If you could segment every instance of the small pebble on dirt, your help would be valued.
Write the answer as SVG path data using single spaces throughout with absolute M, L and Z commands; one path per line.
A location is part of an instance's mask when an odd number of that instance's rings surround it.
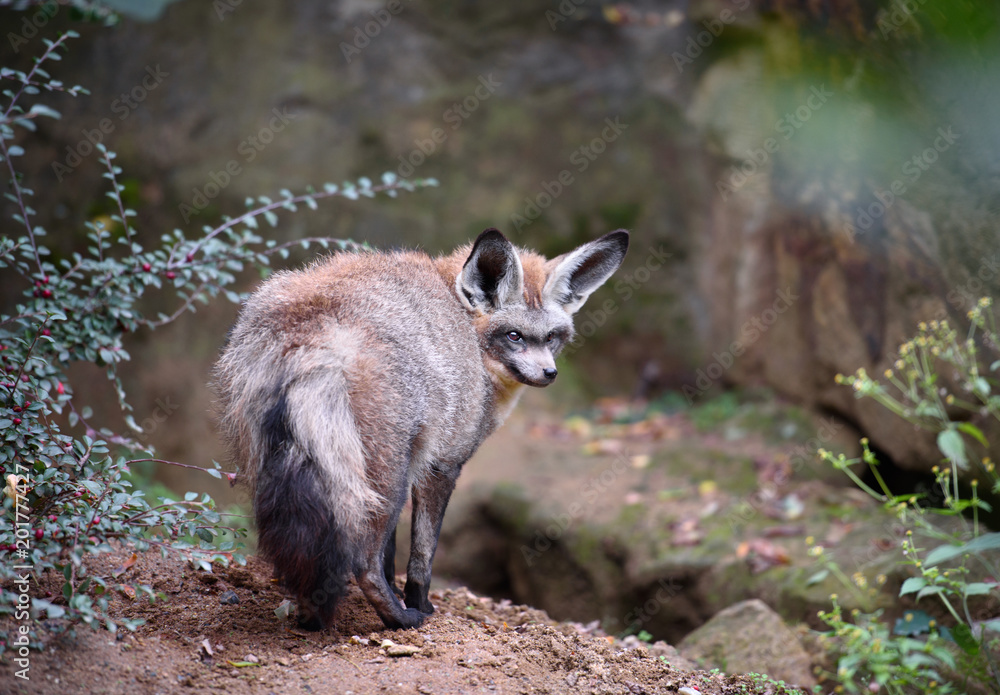
M 420 648 L 412 645 L 394 644 L 386 648 L 386 654 L 390 657 L 405 657 L 412 656 L 420 652 Z
M 220 595 L 220 603 L 224 605 L 235 605 L 240 603 L 240 600 L 238 596 L 233 590 L 227 590 Z

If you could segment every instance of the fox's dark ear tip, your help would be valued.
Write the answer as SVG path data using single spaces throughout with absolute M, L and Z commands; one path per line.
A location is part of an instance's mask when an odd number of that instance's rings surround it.
M 618 243 L 624 251 L 628 249 L 630 238 L 630 234 L 628 230 L 624 229 L 619 229 L 604 235 L 603 240 L 612 241 Z
M 482 232 L 479 235 L 476 239 L 474 245 L 484 241 L 507 241 L 506 237 L 496 228 L 491 227 L 486 229 Z

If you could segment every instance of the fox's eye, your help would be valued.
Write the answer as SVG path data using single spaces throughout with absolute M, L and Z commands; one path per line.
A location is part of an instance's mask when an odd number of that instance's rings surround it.
M 550 332 L 547 336 L 545 341 L 550 343 L 554 341 L 556 337 L 554 332 Z
M 516 331 L 511 331 L 507 333 L 507 338 L 511 341 L 516 343 L 521 341 L 522 337 L 520 333 Z

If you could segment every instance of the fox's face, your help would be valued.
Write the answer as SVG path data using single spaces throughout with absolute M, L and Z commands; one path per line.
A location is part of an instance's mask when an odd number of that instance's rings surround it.
M 456 281 L 456 291 L 463 304 L 476 315 L 475 322 L 489 371 L 500 381 L 543 387 L 553 382 L 558 374 L 554 359 L 574 335 L 572 316 L 583 305 L 590 294 L 604 283 L 621 265 L 628 247 L 629 237 L 627 230 L 618 230 L 549 261 L 534 253 L 517 249 L 496 229 L 488 229 L 478 237 Z

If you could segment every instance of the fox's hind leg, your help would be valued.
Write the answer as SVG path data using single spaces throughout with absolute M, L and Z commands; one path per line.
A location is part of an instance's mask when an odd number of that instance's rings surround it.
M 461 465 L 445 469 L 434 467 L 431 473 L 413 487 L 411 493 L 413 511 L 411 537 L 411 547 L 404 593 L 406 605 L 428 615 L 435 611 L 428 597 L 432 567 L 445 510 L 452 494 Z
M 360 588 L 387 628 L 392 629 L 418 627 L 423 621 L 425 616 L 414 608 L 404 608 L 393 589 L 393 582 L 389 581 L 386 562 L 387 552 L 390 545 L 394 545 L 396 526 L 402 505 L 401 500 L 390 513 L 380 515 L 370 521 L 362 564 L 355 573 Z

